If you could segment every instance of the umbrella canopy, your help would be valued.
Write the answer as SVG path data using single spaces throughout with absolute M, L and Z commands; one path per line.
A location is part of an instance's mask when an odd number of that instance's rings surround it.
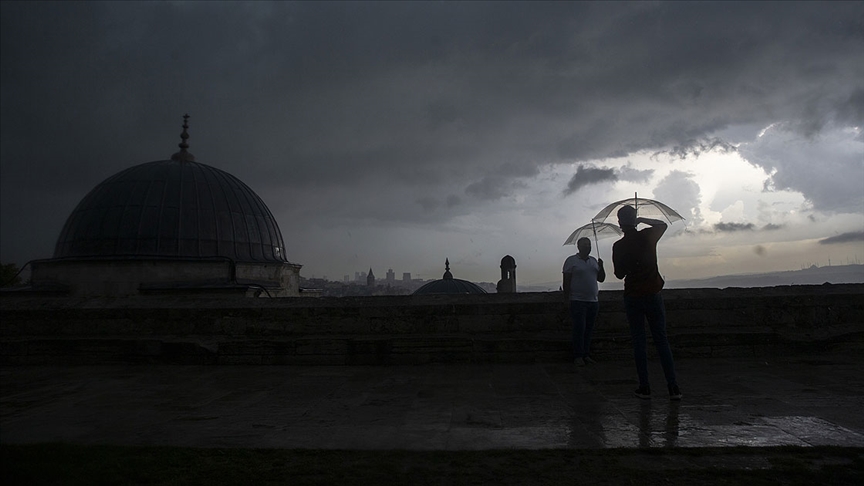
M 671 223 L 685 219 L 678 212 L 661 202 L 652 199 L 640 198 L 634 194 L 634 198 L 630 198 L 614 202 L 603 208 L 592 220 L 593 222 L 608 223 L 617 223 L 617 214 L 618 210 L 626 205 L 630 205 L 636 209 L 638 217 L 645 217 L 659 219 L 666 219 Z
M 606 223 L 591 222 L 576 229 L 567 239 L 564 243 L 564 245 L 576 245 L 579 239 L 583 237 L 588 237 L 595 236 L 595 247 L 597 238 L 617 236 L 622 236 L 623 232 L 617 225 Z

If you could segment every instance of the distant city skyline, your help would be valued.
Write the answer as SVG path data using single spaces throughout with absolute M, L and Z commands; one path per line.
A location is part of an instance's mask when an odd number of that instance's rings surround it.
M 678 279 L 666 281 L 673 289 L 693 284 L 726 283 L 730 286 L 744 282 L 749 282 L 745 286 L 764 286 L 803 284 L 842 283 L 864 283 L 864 264 L 859 260 L 823 265 L 810 263 L 798 269 L 794 269 L 771 272 L 750 272 L 718 275 L 699 279 Z M 556 291 L 560 286 L 560 280 L 551 280 L 547 282 L 516 282 L 524 291 Z M 623 282 L 612 279 L 600 285 L 602 290 L 613 290 L 623 288 Z M 349 283 L 360 282 L 365 283 L 365 272 L 361 278 L 355 278 Z M 415 281 L 424 281 L 434 280 L 441 277 L 433 277 L 426 279 L 421 278 L 411 279 Z M 304 278 L 328 280 L 325 276 L 312 276 Z M 486 281 L 474 283 L 495 283 L 492 281 Z M 386 280 L 381 282 L 386 285 Z

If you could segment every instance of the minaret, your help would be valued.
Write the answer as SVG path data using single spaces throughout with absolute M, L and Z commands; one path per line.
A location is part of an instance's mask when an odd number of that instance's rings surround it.
M 181 134 L 181 142 L 177 145 L 181 150 L 171 156 L 171 161 L 185 162 L 187 161 L 192 162 L 196 161 L 194 155 L 186 151 L 189 147 L 186 141 L 189 139 L 188 128 L 188 121 L 189 115 L 185 113 L 184 117 L 183 130 Z
M 516 265 L 515 260 L 511 255 L 506 255 L 501 261 L 500 267 L 501 269 L 501 279 L 496 286 L 498 293 L 516 293 Z

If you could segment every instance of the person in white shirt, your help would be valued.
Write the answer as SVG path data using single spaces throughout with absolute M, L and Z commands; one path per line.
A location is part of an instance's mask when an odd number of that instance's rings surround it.
M 584 366 L 595 361 L 590 357 L 590 347 L 595 321 L 599 310 L 598 295 L 599 291 L 598 282 L 603 282 L 606 276 L 602 259 L 596 259 L 590 256 L 591 242 L 589 238 L 583 237 L 577 241 L 578 253 L 570 256 L 566 259 L 563 268 L 563 294 L 568 301 L 573 330 L 572 336 L 574 353 L 574 363 L 578 366 Z

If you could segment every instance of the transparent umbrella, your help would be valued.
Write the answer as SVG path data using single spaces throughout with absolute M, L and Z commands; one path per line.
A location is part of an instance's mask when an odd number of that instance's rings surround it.
M 599 246 L 597 243 L 598 238 L 618 236 L 622 236 L 623 232 L 617 225 L 608 223 L 601 223 L 593 221 L 574 230 L 564 243 L 564 245 L 576 245 L 579 239 L 583 237 L 589 237 L 594 236 L 596 251 L 599 259 Z
M 637 216 L 659 219 L 665 219 L 671 223 L 685 219 L 679 213 L 665 204 L 655 200 L 643 198 L 638 198 L 638 194 L 634 194 L 634 198 L 630 198 L 614 202 L 603 208 L 591 221 L 602 223 L 617 224 L 617 213 L 619 209 L 626 205 L 633 206 L 637 211 Z
M 623 234 L 622 230 L 615 224 L 594 222 L 592 222 L 584 225 L 574 230 L 564 243 L 564 245 L 576 245 L 579 239 L 583 237 L 588 237 L 595 236 L 595 244 L 597 239 L 598 238 L 616 236 L 622 236 Z

